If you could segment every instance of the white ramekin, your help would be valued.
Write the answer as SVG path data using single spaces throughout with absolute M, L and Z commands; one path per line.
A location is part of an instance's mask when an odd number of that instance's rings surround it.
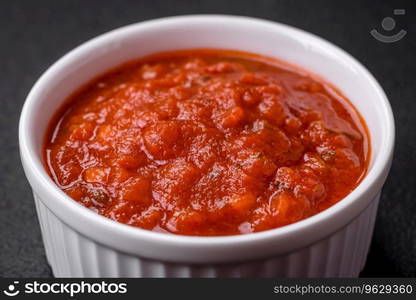
M 198 15 L 165 18 L 131 25 L 105 34 L 89 41 L 67 54 L 46 71 L 37 82 L 27 97 L 20 119 L 19 136 L 21 157 L 26 175 L 32 187 L 48 261 L 56 277 L 130 276 L 135 277 L 319 277 L 357 276 L 362 269 L 365 262 L 373 230 L 380 192 L 390 168 L 394 141 L 394 122 L 390 105 L 382 89 L 370 73 L 356 60 L 339 48 L 320 38 L 300 30 L 281 24 L 244 17 L 211 15 Z M 323 212 L 302 221 L 280 228 L 253 234 L 222 237 L 195 237 L 172 235 L 143 230 L 112 221 L 93 212 L 71 199 L 57 187 L 45 171 L 42 161 L 42 141 L 50 118 L 70 93 L 97 75 L 124 62 L 157 52 L 190 48 L 209 48 L 236 49 L 278 58 L 303 67 L 323 77 L 340 89 L 358 109 L 366 120 L 371 136 L 372 157 L 368 173 L 359 186 L 343 200 Z

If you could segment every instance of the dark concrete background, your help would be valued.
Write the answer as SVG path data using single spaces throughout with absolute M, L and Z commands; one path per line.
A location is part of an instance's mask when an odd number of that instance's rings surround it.
M 327 39 L 343 48 L 368 67 L 384 88 L 391 102 L 394 111 L 397 129 L 396 151 L 392 170 L 384 189 L 376 224 L 375 232 L 368 260 L 362 276 L 383 277 L 416 276 L 416 102 L 415 98 L 416 42 L 416 2 L 412 1 L 288 1 L 228 1 L 222 0 L 182 1 L 13 1 L 1 0 L 0 5 L 0 210 L 0 277 L 10 277 L 51 276 L 51 271 L 46 262 L 31 192 L 23 173 L 18 155 L 17 126 L 21 107 L 30 88 L 45 69 L 66 52 L 83 42 L 99 34 L 123 25 L 164 16 L 198 13 L 217 13 L 247 15 L 286 23 L 309 31 Z M 369 31 L 374 28 L 385 34 L 380 24 L 384 17 L 393 16 L 393 8 L 406 8 L 406 16 L 395 16 L 397 24 L 394 33 L 401 29 L 408 31 L 404 39 L 394 44 L 383 44 L 370 37 Z

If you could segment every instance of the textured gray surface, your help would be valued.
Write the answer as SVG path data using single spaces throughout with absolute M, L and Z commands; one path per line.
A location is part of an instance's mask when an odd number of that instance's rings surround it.
M 20 111 L 26 95 L 35 81 L 46 68 L 66 52 L 81 43 L 99 34 L 120 26 L 144 20 L 171 15 L 198 13 L 222 13 L 248 15 L 282 22 L 307 30 L 323 37 L 342 47 L 365 64 L 381 83 L 389 97 L 394 110 L 397 128 L 396 152 L 392 170 L 385 187 L 379 211 L 370 255 L 362 276 L 416 276 L 416 129 L 415 71 L 416 63 L 414 56 L 416 49 L 416 3 L 412 1 L 393 1 L 380 3 L 375 1 L 238 1 L 210 0 L 202 1 L 0 1 L 0 104 L 0 277 L 52 276 L 46 262 L 31 194 L 20 165 L 17 138 L 17 125 Z M 392 44 L 383 44 L 373 39 L 369 34 L 370 29 L 377 28 L 382 32 L 381 21 L 384 17 L 392 16 L 394 8 L 406 8 L 406 16 L 396 16 L 397 30 L 403 28 L 409 32 L 402 41 Z

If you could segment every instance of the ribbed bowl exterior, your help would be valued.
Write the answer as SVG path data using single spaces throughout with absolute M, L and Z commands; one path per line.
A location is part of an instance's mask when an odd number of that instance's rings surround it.
M 154 260 L 121 252 L 96 242 L 93 238 L 82 235 L 64 223 L 52 213 L 35 193 L 35 201 L 47 258 L 55 277 L 357 277 L 364 266 L 371 240 L 380 195 L 376 196 L 364 211 L 344 227 L 325 238 L 310 245 L 287 254 L 254 261 L 249 261 L 221 264 L 205 264 L 201 265 L 189 264 L 179 264 Z

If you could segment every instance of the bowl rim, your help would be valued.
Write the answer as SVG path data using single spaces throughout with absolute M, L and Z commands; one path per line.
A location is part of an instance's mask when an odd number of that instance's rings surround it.
M 131 249 L 131 245 L 124 245 L 119 242 L 138 240 L 154 247 L 159 246 L 168 247 L 173 246 L 177 249 L 209 250 L 222 249 L 235 250 L 245 246 L 265 245 L 271 240 L 283 242 L 292 241 L 292 244 L 273 249 L 273 254 L 285 253 L 324 238 L 347 224 L 362 211 L 379 192 L 385 180 L 391 164 L 395 134 L 394 120 L 390 104 L 382 88 L 366 68 L 354 58 L 343 50 L 318 36 L 294 27 L 276 22 L 244 16 L 218 15 L 186 15 L 160 18 L 132 24 L 105 33 L 83 43 L 63 56 L 44 72 L 32 88 L 25 101 L 19 123 L 19 142 L 21 159 L 27 177 L 34 191 L 48 208 L 66 224 L 75 229 L 83 235 L 91 237 L 101 243 L 132 254 L 138 254 L 141 250 Z M 154 232 L 119 223 L 92 211 L 67 196 L 52 180 L 47 173 L 31 141 L 31 132 L 30 121 L 34 116 L 33 112 L 41 91 L 55 74 L 61 72 L 64 65 L 101 44 L 106 44 L 115 37 L 137 31 L 143 28 L 186 22 L 200 22 L 225 22 L 246 23 L 266 27 L 275 31 L 290 33 L 297 39 L 303 39 L 330 49 L 338 58 L 340 57 L 358 71 L 360 76 L 370 84 L 380 102 L 387 130 L 382 133 L 383 141 L 371 168 L 357 187 L 342 200 L 318 214 L 286 226 L 259 232 L 242 235 L 220 236 L 187 236 Z M 167 260 L 178 260 L 181 254 L 166 255 Z M 244 255 L 248 257 L 263 256 L 272 251 L 261 251 L 256 255 Z M 104 236 L 103 232 L 111 233 L 115 238 Z M 144 254 L 151 257 L 161 256 L 156 250 L 155 255 Z M 236 254 L 235 258 L 243 257 L 243 254 Z M 332 228 L 328 228 L 328 224 L 333 224 Z M 232 256 L 229 252 L 228 259 Z

